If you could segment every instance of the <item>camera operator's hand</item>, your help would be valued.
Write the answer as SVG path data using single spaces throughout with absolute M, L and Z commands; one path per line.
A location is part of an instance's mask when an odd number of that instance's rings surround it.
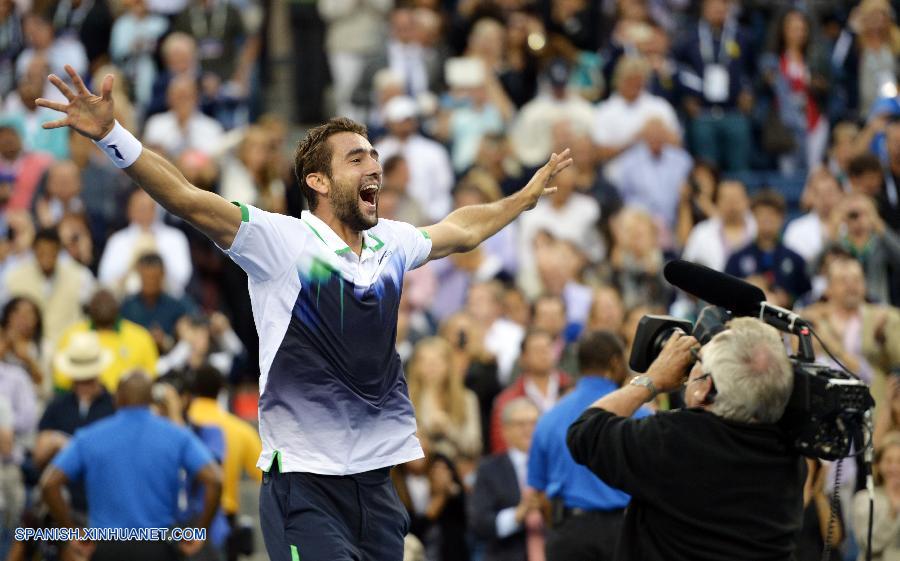
M 695 347 L 699 348 L 699 342 L 693 337 L 678 330 L 671 336 L 654 362 L 649 367 L 647 374 L 652 380 L 658 392 L 668 392 L 678 389 L 687 375 L 694 361 L 691 349 Z

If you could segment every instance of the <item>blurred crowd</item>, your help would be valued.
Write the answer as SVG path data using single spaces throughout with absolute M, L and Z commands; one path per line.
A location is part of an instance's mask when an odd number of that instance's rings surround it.
M 49 544 L 10 544 L 12 527 L 51 523 L 38 478 L 78 430 L 115 414 L 117 402 L 135 404 L 134 395 L 121 397 L 119 382 L 138 369 L 155 380 L 149 401 L 136 400 L 198 436 L 225 470 L 217 535 L 206 555 L 234 557 L 249 548 L 234 491 L 242 469 L 257 479 L 258 438 L 244 430 L 256 419 L 258 344 L 244 273 L 198 232 L 167 214 L 84 138 L 65 129 L 44 130 L 60 114 L 35 106 L 35 98 L 61 99 L 45 77 L 70 65 L 92 85 L 112 73 L 117 120 L 169 160 L 193 183 L 235 201 L 298 217 L 305 204 L 293 172 L 290 140 L 305 126 L 339 114 L 366 123 L 384 169 L 379 216 L 427 226 L 460 206 L 492 202 L 519 189 L 551 153 L 570 146 L 576 163 L 555 177 L 556 192 L 475 250 L 429 264 L 407 275 L 396 339 L 427 458 L 394 469 L 395 485 L 412 518 L 409 557 L 433 561 L 503 559 L 504 547 L 517 540 L 530 559 L 538 559 L 560 481 L 533 490 L 525 473 L 534 424 L 585 377 L 578 340 L 602 329 L 621 337 L 627 358 L 639 319 L 660 312 L 693 320 L 701 304 L 671 288 L 662 277 L 663 264 L 678 256 L 746 279 L 763 289 L 770 301 L 808 317 L 834 357 L 869 383 L 877 403 L 876 443 L 881 467 L 874 542 L 885 561 L 900 555 L 900 400 L 900 33 L 897 0 L 291 0 L 0 0 L 0 549 L 12 559 L 55 559 L 64 554 Z M 800 559 L 818 559 L 822 543 L 831 540 L 835 559 L 854 559 L 865 536 L 865 504 L 853 504 L 859 473 L 848 459 L 839 474 L 841 532 L 815 521 L 830 516 L 825 491 L 835 487 L 833 466 L 812 463 L 805 501 L 811 512 Z M 267 106 L 263 95 L 285 63 L 270 64 L 274 19 L 287 16 L 291 33 L 292 100 L 284 106 Z M 72 481 L 68 503 L 93 521 L 83 489 Z M 162 515 L 162 526 L 189 520 L 190 508 Z M 676 407 L 678 396 L 663 397 L 653 408 Z

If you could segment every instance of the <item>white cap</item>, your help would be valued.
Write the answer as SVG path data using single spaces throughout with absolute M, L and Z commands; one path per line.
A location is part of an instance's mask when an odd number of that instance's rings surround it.
M 397 122 L 416 117 L 418 116 L 418 106 L 414 100 L 407 96 L 398 96 L 390 99 L 385 105 L 384 110 L 384 117 L 386 122 Z

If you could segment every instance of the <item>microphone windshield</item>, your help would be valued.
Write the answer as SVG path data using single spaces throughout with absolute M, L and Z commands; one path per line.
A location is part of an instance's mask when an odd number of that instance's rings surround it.
M 733 276 L 717 271 L 705 266 L 682 260 L 673 260 L 664 266 L 664 277 L 669 283 L 710 304 L 724 308 L 736 315 L 756 316 L 759 311 L 759 304 L 766 301 L 765 295 L 761 289 Z

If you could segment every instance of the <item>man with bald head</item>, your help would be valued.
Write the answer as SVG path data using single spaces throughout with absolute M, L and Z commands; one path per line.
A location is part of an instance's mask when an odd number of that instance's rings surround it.
M 152 383 L 149 375 L 135 370 L 123 378 L 116 391 L 117 413 L 80 430 L 54 460 L 45 472 L 41 481 L 42 495 L 59 526 L 70 528 L 75 526 L 70 509 L 62 494 L 62 487 L 69 481 L 84 481 L 87 495 L 88 526 L 92 528 L 170 528 L 183 521 L 177 519 L 181 469 L 204 489 L 204 508 L 197 520 L 187 521 L 186 526 L 208 528 L 218 507 L 221 491 L 221 470 L 199 439 L 190 431 L 154 414 L 149 407 L 152 400 Z M 66 546 L 89 556 L 96 547 L 93 561 L 128 559 L 132 561 L 178 559 L 179 551 L 166 542 L 102 542 L 88 544 L 72 541 Z M 200 550 L 205 543 L 198 541 L 177 543 L 181 554 L 190 555 Z

